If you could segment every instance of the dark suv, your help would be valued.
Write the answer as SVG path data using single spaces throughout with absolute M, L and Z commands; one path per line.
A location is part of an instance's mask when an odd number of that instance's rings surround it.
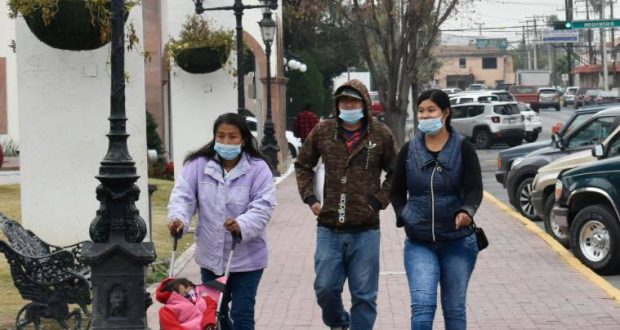
M 561 231 L 570 237 L 570 244 L 574 255 L 584 264 L 599 274 L 612 274 L 620 272 L 620 156 L 620 136 L 614 139 L 605 147 L 601 144 L 592 147 L 592 154 L 598 158 L 608 158 L 561 173 L 556 184 L 555 195 L 557 201 L 552 214 Z
M 533 180 L 536 175 L 539 168 L 548 164 L 556 158 L 578 151 L 590 148 L 594 145 L 603 141 L 620 123 L 620 107 L 616 107 L 600 111 L 576 128 L 562 137 L 555 135 L 553 145 L 536 150 L 523 157 L 514 160 L 506 178 L 506 186 L 510 203 L 522 214 L 526 217 L 532 220 L 540 220 L 533 207 L 531 200 L 532 184 Z
M 497 181 L 506 187 L 505 179 L 515 159 L 522 157 L 535 150 L 554 145 L 551 140 L 550 140 L 533 143 L 530 143 L 500 151 L 497 159 L 498 170 L 495 175 Z M 573 130 L 594 114 L 610 107 L 606 106 L 604 107 L 593 107 L 576 110 L 572 116 L 562 128 L 557 136 L 562 137 Z

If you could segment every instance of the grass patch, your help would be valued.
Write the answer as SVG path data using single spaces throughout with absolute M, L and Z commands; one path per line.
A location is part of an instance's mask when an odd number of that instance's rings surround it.
M 160 277 L 166 275 L 168 262 L 172 252 L 172 240 L 167 229 L 167 203 L 174 184 L 172 181 L 153 179 L 149 179 L 149 183 L 157 186 L 158 190 L 152 194 L 152 237 L 157 255 L 157 260 L 162 266 L 159 271 L 152 271 L 149 277 L 151 281 L 158 281 Z M 18 311 L 27 302 L 23 300 L 14 285 L 6 259 L 2 256 L 0 260 L 0 302 L 0 329 L 7 329 L 12 327 Z M 21 221 L 20 185 L 0 185 L 0 211 L 13 220 Z M 194 242 L 194 235 L 187 235 L 178 243 L 177 255 L 179 255 L 189 247 Z M 141 192 L 141 198 L 148 198 L 148 192 Z M 5 239 L 0 230 L 0 239 Z M 93 198 L 95 198 L 95 193 L 93 189 Z

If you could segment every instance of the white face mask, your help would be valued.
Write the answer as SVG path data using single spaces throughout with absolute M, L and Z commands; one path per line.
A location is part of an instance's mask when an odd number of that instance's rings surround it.
M 346 123 L 352 125 L 357 123 L 362 119 L 364 118 L 363 109 L 364 108 L 352 109 L 344 109 L 340 108 L 339 111 L 339 118 L 343 120 Z

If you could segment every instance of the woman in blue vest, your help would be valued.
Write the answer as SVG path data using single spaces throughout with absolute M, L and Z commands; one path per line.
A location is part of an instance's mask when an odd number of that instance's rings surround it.
M 412 315 L 411 328 L 417 330 L 431 329 L 437 304 L 437 286 L 441 284 L 441 300 L 446 329 L 466 329 L 466 296 L 468 283 L 476 262 L 478 251 L 476 239 L 472 226 L 475 213 L 482 199 L 482 182 L 479 160 L 471 144 L 450 127 L 451 109 L 448 95 L 440 90 L 428 90 L 420 95 L 417 105 L 419 123 L 418 132 L 400 151 L 394 173 L 391 195 L 391 201 L 397 215 L 397 227 L 404 227 L 407 237 L 404 248 L 404 261 L 410 290 Z

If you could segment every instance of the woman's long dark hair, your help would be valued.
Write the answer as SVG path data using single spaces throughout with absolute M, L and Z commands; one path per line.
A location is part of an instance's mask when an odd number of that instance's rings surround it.
M 444 91 L 437 89 L 431 89 L 425 91 L 419 95 L 417 102 L 417 107 L 422 102 L 429 99 L 433 102 L 439 106 L 442 112 L 450 111 L 450 113 L 447 117 L 444 124 L 446 128 L 449 132 L 453 132 L 451 124 L 452 111 L 449 96 Z
M 213 126 L 213 139 L 204 146 L 199 149 L 188 154 L 184 160 L 184 164 L 196 159 L 203 157 L 214 159 L 217 161 L 217 158 L 215 158 L 216 152 L 214 149 L 217 130 L 221 124 L 226 124 L 237 127 L 240 131 L 243 141 L 243 143 L 241 147 L 242 151 L 255 158 L 261 159 L 270 165 L 266 158 L 258 149 L 258 143 L 256 139 L 252 134 L 248 127 L 244 116 L 234 113 L 225 113 L 217 118 Z

